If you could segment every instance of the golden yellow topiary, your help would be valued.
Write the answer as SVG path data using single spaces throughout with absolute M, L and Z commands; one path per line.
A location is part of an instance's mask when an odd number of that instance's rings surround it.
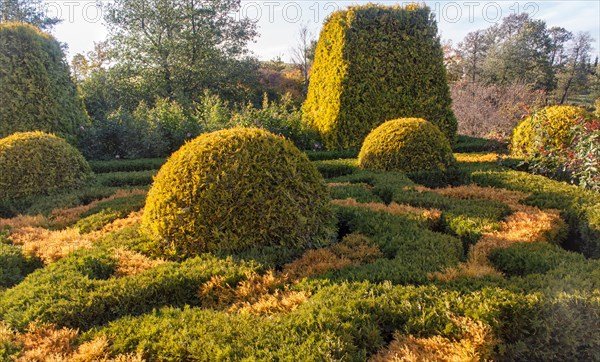
M 454 159 L 449 141 L 435 125 L 421 118 L 401 118 L 384 123 L 372 131 L 364 141 L 358 160 L 360 167 L 375 170 L 410 172 L 424 170 L 438 170 L 445 171 L 447 167 L 454 163 Z
M 588 116 L 587 112 L 583 108 L 572 106 L 550 106 L 525 118 L 513 131 L 511 142 L 511 154 L 516 157 L 523 157 L 527 158 L 532 157 L 539 153 L 541 148 L 547 151 L 550 151 L 570 146 L 572 139 L 572 130 L 577 119 Z
M 0 199 L 13 199 L 27 196 L 48 194 L 60 190 L 80 186 L 91 176 L 91 168 L 79 151 L 62 139 L 53 135 L 37 131 L 31 132 L 16 133 L 0 140 Z
M 164 251 L 180 256 L 186 256 L 208 251 L 238 251 L 257 246 L 305 247 L 326 244 L 333 232 L 334 219 L 329 204 L 329 193 L 323 178 L 305 155 L 298 150 L 291 142 L 263 130 L 252 128 L 235 128 L 202 135 L 185 145 L 171 156 L 167 163 L 160 169 L 149 192 L 143 218 L 143 226 L 159 243 Z

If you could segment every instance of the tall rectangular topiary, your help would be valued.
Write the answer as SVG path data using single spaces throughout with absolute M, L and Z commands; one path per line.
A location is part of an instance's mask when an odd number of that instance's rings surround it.
M 456 120 L 452 112 L 450 94 L 446 79 L 446 72 L 443 62 L 443 53 L 437 33 L 437 25 L 429 8 L 416 5 L 387 7 L 372 4 L 364 6 L 356 6 L 331 14 L 324 24 L 317 46 L 307 99 L 303 107 L 303 116 L 305 121 L 320 132 L 328 149 L 359 149 L 365 137 L 372 129 L 388 120 L 404 117 L 419 117 L 430 121 L 439 127 L 450 140 L 454 139 L 456 131 Z

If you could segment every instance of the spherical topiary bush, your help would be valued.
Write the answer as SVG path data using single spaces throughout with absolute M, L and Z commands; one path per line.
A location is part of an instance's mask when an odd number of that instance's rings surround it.
M 258 246 L 279 246 L 299 248 L 324 244 L 332 236 L 334 219 L 329 204 L 329 194 L 322 176 L 303 154 L 289 141 L 263 130 L 252 128 L 235 128 L 202 135 L 186 144 L 172 155 L 156 176 L 148 195 L 143 218 L 144 229 L 154 237 L 164 252 L 180 256 L 187 256 L 208 251 L 234 252 Z
M 577 119 L 588 116 L 587 112 L 583 108 L 572 106 L 549 106 L 525 118 L 513 131 L 511 142 L 511 154 L 516 157 L 520 157 L 529 158 L 538 155 L 542 149 L 548 152 L 570 146 L 573 136 L 572 131 Z
M 358 159 L 360 167 L 375 170 L 411 172 L 425 170 L 439 170 L 444 171 L 453 163 L 454 159 L 449 141 L 437 126 L 421 118 L 402 118 L 388 121 L 373 130 L 366 138 L 362 146 Z
M 37 131 L 33 132 L 16 133 L 10 136 L 0 139 L 0 199 L 14 199 L 27 196 L 47 194 L 64 189 L 80 186 L 91 176 L 91 168 L 79 151 L 62 139 L 53 135 Z

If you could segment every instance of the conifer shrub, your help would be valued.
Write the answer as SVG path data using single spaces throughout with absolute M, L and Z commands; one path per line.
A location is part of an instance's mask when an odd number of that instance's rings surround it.
M 444 171 L 455 162 L 449 141 L 437 127 L 424 119 L 416 118 L 403 118 L 386 122 L 375 129 L 365 139 L 358 158 L 359 166 L 363 168 L 375 170 L 411 172 L 427 170 L 437 170 Z
M 143 225 L 164 251 L 179 256 L 191 255 L 208 251 L 239 251 L 258 246 L 272 246 L 305 247 L 321 245 L 327 242 L 333 231 L 334 218 L 329 206 L 328 190 L 322 177 L 306 156 L 289 141 L 263 130 L 252 128 L 235 128 L 202 135 L 185 145 L 172 155 L 156 176 L 148 195 L 143 218 Z
M 525 118 L 513 131 L 511 142 L 511 154 L 516 157 L 529 158 L 537 157 L 557 152 L 571 145 L 573 138 L 573 129 L 578 119 L 588 117 L 587 112 L 583 108 L 572 106 L 550 106 Z
M 1 23 L 0 28 L 0 88 L 2 92 L 0 99 L 0 137 L 5 137 L 13 133 L 36 130 L 55 133 L 72 141 L 77 131 L 88 124 L 89 120 L 71 77 L 64 53 L 59 42 L 50 35 L 39 30 L 32 25 L 17 23 Z
M 0 199 L 9 200 L 28 196 L 49 194 L 62 190 L 81 186 L 91 175 L 91 168 L 79 151 L 62 139 L 53 135 L 37 131 L 17 133 L 0 140 L 0 191 Z
M 356 6 L 334 13 L 326 20 L 317 45 L 307 98 L 303 108 L 304 121 L 319 131 L 327 149 L 359 149 L 363 140 L 371 130 L 385 121 L 402 117 L 421 117 L 429 120 L 440 128 L 449 140 L 454 141 L 457 124 L 451 108 L 451 100 L 443 62 L 443 53 L 437 34 L 437 27 L 429 8 L 412 5 L 405 7 L 388 7 L 372 5 Z

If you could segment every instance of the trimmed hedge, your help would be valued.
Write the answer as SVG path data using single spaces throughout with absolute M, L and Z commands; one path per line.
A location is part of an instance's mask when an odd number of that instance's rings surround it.
M 78 96 L 76 87 L 71 78 L 69 69 L 60 43 L 53 37 L 28 24 L 16 23 L 0 23 L 0 88 L 2 92 L 0 99 L 0 137 L 5 137 L 15 132 L 34 131 L 41 131 L 57 133 L 72 142 L 80 128 L 89 125 L 89 119 L 84 109 L 83 103 Z
M 0 199 L 14 199 L 28 196 L 49 194 L 66 189 L 79 187 L 88 180 L 91 175 L 91 168 L 79 151 L 62 139 L 53 135 L 37 131 L 33 132 L 16 133 L 0 140 L 0 195 Z
M 451 101 L 443 59 L 443 53 L 437 34 L 437 26 L 429 8 L 410 5 L 404 8 L 398 6 L 388 7 L 372 4 L 364 6 L 351 6 L 347 10 L 335 12 L 326 20 L 317 45 L 306 102 L 303 107 L 303 120 L 319 131 L 327 149 L 359 149 L 364 139 L 371 130 L 385 121 L 402 117 L 419 117 L 427 119 L 439 127 L 449 140 L 454 141 L 457 124 L 451 109 Z
M 385 122 L 370 132 L 364 141 L 358 159 L 358 163 L 360 167 L 373 170 L 409 172 L 428 170 L 437 170 L 444 171 L 455 162 L 450 144 L 439 128 L 424 119 L 416 118 L 402 118 Z
M 160 170 L 148 195 L 143 220 L 143 224 L 150 235 L 157 239 L 166 252 L 182 256 L 208 251 L 238 251 L 258 246 L 277 245 L 293 247 L 306 247 L 322 245 L 329 242 L 333 234 L 334 218 L 329 206 L 329 194 L 322 177 L 304 154 L 299 151 L 291 142 L 266 131 L 254 128 L 235 128 L 203 135 L 188 143 L 175 153 Z

